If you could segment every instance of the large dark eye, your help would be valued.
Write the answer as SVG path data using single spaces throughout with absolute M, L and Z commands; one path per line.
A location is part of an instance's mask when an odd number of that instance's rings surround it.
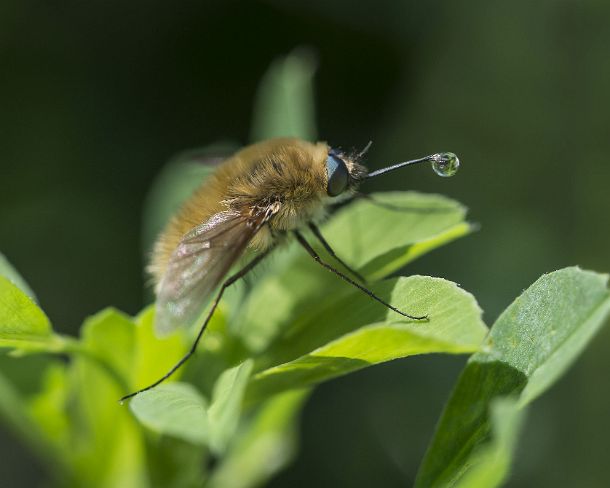
M 338 155 L 331 151 L 328 156 L 326 161 L 328 181 L 327 188 L 327 194 L 330 196 L 337 196 L 347 189 L 349 178 L 349 173 L 343 160 Z

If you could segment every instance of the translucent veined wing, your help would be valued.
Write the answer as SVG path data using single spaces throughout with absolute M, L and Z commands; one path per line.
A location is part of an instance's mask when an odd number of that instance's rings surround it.
M 243 253 L 249 242 L 265 221 L 265 214 L 256 217 L 246 216 L 234 211 L 224 211 L 213 215 L 210 219 L 186 233 L 172 255 L 158 290 L 156 306 L 155 331 L 160 335 L 166 335 L 178 327 L 191 325 L 202 313 L 213 290 L 217 287 L 233 265 Z

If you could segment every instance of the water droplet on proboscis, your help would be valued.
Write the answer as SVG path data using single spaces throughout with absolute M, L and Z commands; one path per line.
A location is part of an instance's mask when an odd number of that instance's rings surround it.
M 440 176 L 445 177 L 449 177 L 454 175 L 458 171 L 460 164 L 458 157 L 454 153 L 448 152 L 444 152 L 442 153 L 438 153 L 430 156 L 430 160 L 432 165 L 433 170 Z

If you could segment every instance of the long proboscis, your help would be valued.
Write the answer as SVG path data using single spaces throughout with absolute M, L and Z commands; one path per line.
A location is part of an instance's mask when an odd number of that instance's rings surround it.
M 379 169 L 368 174 L 367 179 L 387 173 L 406 166 L 411 165 L 417 164 L 425 162 L 432 162 L 437 156 L 437 154 L 433 154 L 424 157 L 395 164 L 384 168 Z

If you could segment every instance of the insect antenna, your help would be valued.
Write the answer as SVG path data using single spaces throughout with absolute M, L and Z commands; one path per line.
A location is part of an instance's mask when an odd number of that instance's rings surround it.
M 298 241 L 316 262 L 348 283 L 357 288 L 372 298 L 391 310 L 405 317 L 415 320 L 425 320 L 429 317 L 427 315 L 421 316 L 412 316 L 394 307 L 379 297 L 373 292 L 367 288 L 353 280 L 321 259 L 320 257 L 299 231 L 293 231 Z
M 270 248 L 263 253 L 257 256 L 242 268 L 223 282 L 202 325 L 189 351 L 163 376 L 153 383 L 144 388 L 138 390 L 122 397 L 118 402 L 122 404 L 127 400 L 143 392 L 150 390 L 164 381 L 174 374 L 196 351 L 198 344 L 226 289 L 247 274 L 269 254 L 273 248 Z
M 370 140 L 364 148 L 356 155 L 356 159 L 362 159 L 366 154 L 369 150 L 372 145 L 372 140 Z

